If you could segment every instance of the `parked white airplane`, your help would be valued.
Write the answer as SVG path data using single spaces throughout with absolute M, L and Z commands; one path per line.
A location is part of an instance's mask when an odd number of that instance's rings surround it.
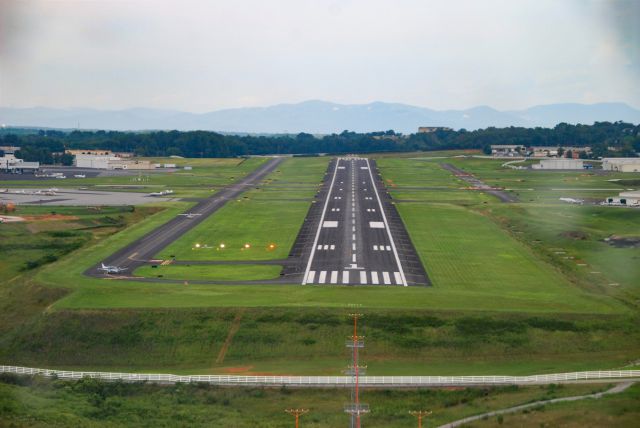
M 165 191 L 157 192 L 153 192 L 148 195 L 150 196 L 163 196 L 174 193 L 173 192 L 173 190 L 163 190 Z
M 584 202 L 585 201 L 581 199 L 577 199 L 571 198 L 562 197 L 558 199 L 564 202 L 575 204 L 580 204 L 581 206 Z
M 203 214 L 195 213 L 183 213 L 178 215 L 184 216 L 190 219 L 195 218 L 197 216 L 199 216 Z
M 84 174 L 75 174 L 74 177 L 77 178 L 86 178 L 86 175 Z
M 128 270 L 125 268 L 123 268 L 115 266 L 107 266 L 103 264 L 105 263 L 101 263 L 101 267 L 98 269 L 103 271 L 106 273 L 118 273 Z

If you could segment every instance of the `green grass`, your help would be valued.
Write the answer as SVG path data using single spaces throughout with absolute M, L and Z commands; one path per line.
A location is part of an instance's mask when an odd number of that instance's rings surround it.
M 263 280 L 277 278 L 281 270 L 281 266 L 273 265 L 160 265 L 156 267 L 146 266 L 138 268 L 134 273 L 135 275 L 153 278 L 158 277 L 169 279 L 192 280 L 215 280 L 219 281 L 250 280 Z
M 204 385 L 172 385 L 168 386 L 115 383 L 105 383 L 89 379 L 74 382 L 36 378 L 4 376 L 0 385 L 0 406 L 3 410 L 0 422 L 7 425 L 64 426 L 186 426 L 287 427 L 293 425 L 293 419 L 283 411 L 287 408 L 307 408 L 311 411 L 300 419 L 300 425 L 307 427 L 333 427 L 348 424 L 349 419 L 343 410 L 343 403 L 349 400 L 349 391 L 345 389 L 231 388 L 220 388 Z M 434 412 L 427 420 L 430 427 L 472 415 L 534 401 L 569 396 L 582 395 L 603 390 L 607 385 L 551 385 L 549 386 L 478 388 L 450 390 L 442 389 L 408 390 L 367 390 L 362 392 L 362 401 L 370 405 L 371 413 L 363 416 L 362 423 L 372 427 L 403 427 L 416 425 L 415 419 L 409 414 L 409 410 L 430 409 Z M 639 388 L 634 388 L 625 393 L 599 401 L 591 412 L 607 425 L 630 420 L 638 415 L 637 406 L 633 406 Z M 604 426 L 590 423 L 588 419 L 576 413 L 586 410 L 586 406 L 576 402 L 565 407 L 564 415 L 578 417 L 584 422 L 581 426 Z M 537 417 L 538 410 L 528 418 Z
M 87 187 L 93 190 L 126 191 L 149 193 L 167 189 L 175 190 L 171 196 L 176 198 L 191 197 L 207 197 L 211 195 L 221 187 L 230 184 L 253 170 L 266 161 L 266 158 L 251 158 L 246 160 L 237 158 L 227 159 L 175 159 L 165 158 L 153 160 L 163 163 L 175 163 L 183 165 L 193 165 L 193 169 L 189 171 L 180 170 L 175 172 L 168 172 L 161 169 L 149 171 L 141 171 L 137 173 L 85 178 L 84 179 L 74 178 L 51 180 L 10 180 L 0 181 L 0 187 L 19 188 L 47 188 L 53 186 L 59 188 L 70 188 Z

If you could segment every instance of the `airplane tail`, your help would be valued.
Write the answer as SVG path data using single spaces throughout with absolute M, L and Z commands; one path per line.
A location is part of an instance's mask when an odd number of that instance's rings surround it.
M 104 263 L 101 263 L 101 265 L 102 269 L 106 269 L 106 265 L 105 267 Z

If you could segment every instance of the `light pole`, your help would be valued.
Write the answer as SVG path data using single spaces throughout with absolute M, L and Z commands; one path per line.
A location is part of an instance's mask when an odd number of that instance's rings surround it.
M 410 411 L 409 413 L 414 416 L 417 417 L 418 421 L 418 428 L 422 428 L 422 419 L 432 413 L 432 411 L 422 410 L 419 410 L 415 411 Z
M 299 428 L 299 418 L 300 416 L 309 412 L 309 409 L 304 409 L 300 408 L 302 409 L 285 409 L 285 412 L 295 417 L 295 428 Z

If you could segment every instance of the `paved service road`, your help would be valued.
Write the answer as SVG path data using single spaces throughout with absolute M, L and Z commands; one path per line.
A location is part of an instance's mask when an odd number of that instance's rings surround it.
M 328 186 L 322 205 L 320 217 L 316 222 L 313 240 L 310 253 L 303 276 L 302 284 L 386 285 L 409 286 L 394 235 L 390 227 L 390 222 L 380 194 L 381 190 L 372 170 L 372 162 L 365 158 L 352 157 L 334 159 L 329 167 Z
M 108 266 L 116 266 L 127 270 L 117 276 L 129 277 L 136 268 L 150 261 L 154 256 L 171 243 L 225 205 L 228 200 L 237 198 L 241 193 L 260 182 L 263 178 L 274 170 L 282 162 L 283 158 L 275 158 L 268 161 L 240 180 L 226 187 L 188 210 L 185 214 L 190 213 L 196 215 L 192 216 L 181 215 L 177 216 L 136 241 L 115 253 L 102 262 Z M 87 270 L 86 275 L 98 277 L 112 277 L 99 269 L 100 263 Z

